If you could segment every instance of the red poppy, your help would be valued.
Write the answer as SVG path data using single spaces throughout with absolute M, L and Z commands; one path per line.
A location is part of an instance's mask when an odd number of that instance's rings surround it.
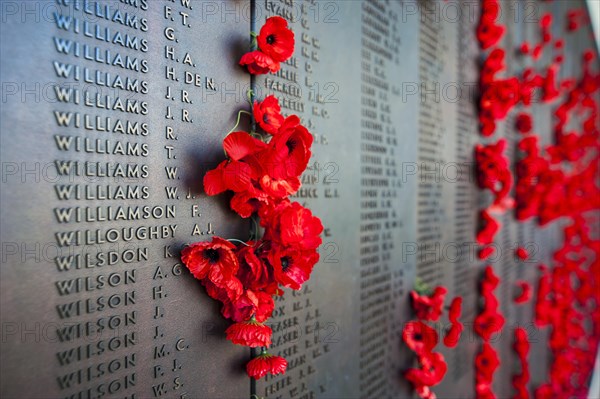
M 260 51 L 252 51 L 244 54 L 240 60 L 239 64 L 247 67 L 250 74 L 256 75 L 272 73 L 279 71 L 280 67 L 280 63 L 272 59 L 271 57 Z
M 241 283 L 235 277 L 239 267 L 238 259 L 233 251 L 237 248 L 233 244 L 219 237 L 213 237 L 212 242 L 204 242 L 194 243 L 184 248 L 181 255 L 183 262 L 194 276 L 196 278 L 201 280 L 207 279 L 219 288 L 226 289 L 230 298 L 237 298 L 241 293 Z
M 523 134 L 527 134 L 527 133 L 531 132 L 533 123 L 532 122 L 532 118 L 530 114 L 522 113 L 520 113 L 516 118 L 515 126 L 518 131 Z
M 552 22 L 552 15 L 549 13 L 545 13 L 540 20 L 540 27 L 543 29 L 548 29 L 550 26 Z
M 246 246 L 241 246 L 237 253 L 240 265 L 237 277 L 243 283 L 244 287 L 253 291 L 257 291 L 261 290 L 270 294 L 275 294 L 277 290 L 277 283 L 274 281 L 272 268 L 268 265 L 266 261 L 262 259 L 263 255 L 263 249 L 265 246 L 266 242 L 262 240 L 258 242 L 249 241 Z
M 253 316 L 260 323 L 265 322 L 272 314 L 274 307 L 274 301 L 272 295 L 266 292 L 247 289 L 237 299 L 224 302 L 222 310 L 223 317 L 229 318 L 237 322 L 242 322 L 248 320 Z
M 504 324 L 505 320 L 503 316 L 497 312 L 493 311 L 484 310 L 483 312 L 477 315 L 475 319 L 473 328 L 476 333 L 485 341 L 490 341 L 491 335 L 501 330 Z
M 500 281 L 498 277 L 494 273 L 494 269 L 490 266 L 486 266 L 484 273 L 483 279 L 481 283 L 481 289 L 483 293 L 488 293 L 493 291 L 498 285 Z
M 419 357 L 420 368 L 418 369 L 413 368 L 406 371 L 404 377 L 416 387 L 428 386 L 429 387 L 439 384 L 443 379 L 447 371 L 447 365 L 442 354 L 437 352 L 433 352 L 429 353 L 426 353 Z
M 520 359 L 526 359 L 530 346 L 527 331 L 521 327 L 517 327 L 514 332 L 515 339 L 513 347 Z
M 261 141 L 251 137 L 248 133 L 239 131 L 230 134 L 223 140 L 223 147 L 230 159 L 222 162 L 217 168 L 206 173 L 204 177 L 204 184 L 205 192 L 209 195 L 215 195 L 223 192 L 227 190 L 231 190 L 235 192 L 242 192 L 253 189 L 252 179 L 257 179 L 260 172 L 260 167 L 255 157 L 259 153 L 265 149 L 267 145 Z
M 288 28 L 288 24 L 286 20 L 278 16 L 274 16 L 268 18 L 262 27 L 258 36 L 257 37 L 257 43 L 262 52 L 263 52 L 277 62 L 281 62 L 285 61 L 291 57 L 294 51 L 294 43 L 295 45 L 294 33 Z
M 515 255 L 521 260 L 526 260 L 529 258 L 529 254 L 527 250 L 526 249 L 522 247 L 518 247 L 515 252 Z
M 261 221 L 262 225 L 268 229 L 265 232 L 265 238 L 273 241 L 285 247 L 293 247 L 303 250 L 312 249 L 316 249 L 322 242 L 320 235 L 323 230 L 321 220 L 313 215 L 311 211 L 300 204 L 296 202 L 291 203 L 286 201 L 276 206 L 270 215 Z
M 274 179 L 284 179 L 288 177 L 299 177 L 305 169 L 311 156 L 310 148 L 313 141 L 313 137 L 307 129 L 300 124 L 300 119 L 295 115 L 291 115 L 285 119 L 278 132 L 269 143 L 269 147 L 263 157 L 262 162 L 269 176 Z
M 493 21 L 483 21 L 478 25 L 477 32 L 477 37 L 482 49 L 487 49 L 493 46 L 500 41 L 505 31 L 504 27 L 500 25 L 496 25 Z
M 504 59 L 505 57 L 505 51 L 500 48 L 496 48 L 491 52 L 485 60 L 481 68 L 480 75 L 480 82 L 483 87 L 491 83 L 495 80 L 495 75 L 499 72 L 505 69 Z
M 495 248 L 492 246 L 487 246 L 479 250 L 478 254 L 478 258 L 481 260 L 485 260 L 495 253 Z
M 514 300 L 515 303 L 520 304 L 527 302 L 531 299 L 532 293 L 532 289 L 530 284 L 524 281 L 520 281 L 516 283 L 518 284 L 517 285 L 520 289 L 520 293 Z
M 271 203 L 271 199 L 267 193 L 257 190 L 252 190 L 248 191 L 236 192 L 231 199 L 230 204 L 231 209 L 235 211 L 240 216 L 243 218 L 247 218 L 258 212 L 263 207 L 267 206 Z
M 227 339 L 238 345 L 242 345 L 250 347 L 267 347 L 271 345 L 272 329 L 268 326 L 254 320 L 250 320 L 233 324 L 225 331 Z
M 462 304 L 462 297 L 455 297 L 451 303 L 448 316 L 449 320 L 452 324 L 450 330 L 446 334 L 444 338 L 444 345 L 450 348 L 455 347 L 458 343 L 460 339 L 460 336 L 464 328 L 462 323 L 457 319 L 460 317 Z
M 500 361 L 497 354 L 495 350 L 488 342 L 484 342 L 482 346 L 481 350 L 477 355 L 475 361 L 476 375 L 478 380 L 482 380 L 486 382 L 493 382 L 493 375 L 500 364 Z
M 478 232 L 476 237 L 478 244 L 483 245 L 487 245 L 492 243 L 496 234 L 500 228 L 500 223 L 495 220 L 487 210 L 482 210 L 479 215 L 482 226 Z
M 462 323 L 453 323 L 450 328 L 447 332 L 445 336 L 443 341 L 445 346 L 449 348 L 454 348 L 458 343 L 464 327 Z
M 273 95 L 268 95 L 263 101 L 259 103 L 255 100 L 253 108 L 253 114 L 256 121 L 264 131 L 272 135 L 277 134 L 278 131 L 283 123 L 284 118 L 281 114 L 281 109 L 277 98 Z
M 445 287 L 439 286 L 434 289 L 433 293 L 429 296 L 425 294 L 421 295 L 415 291 L 411 291 L 412 304 L 414 312 L 419 319 L 424 320 L 437 321 L 441 315 L 445 297 L 447 290 Z
M 308 280 L 314 266 L 317 262 L 319 258 L 319 254 L 314 250 L 301 250 L 293 248 L 286 248 L 279 246 L 274 246 L 269 250 L 268 259 L 273 268 L 275 280 L 280 284 L 295 290 L 299 290 L 304 282 Z
M 435 329 L 420 321 L 409 321 L 403 328 L 402 336 L 403 340 L 409 348 L 419 355 L 431 352 L 431 351 L 436 345 L 438 341 L 438 335 Z
M 451 303 L 449 311 L 449 318 L 450 322 L 455 323 L 457 323 L 459 318 L 461 314 L 462 302 L 462 297 L 458 296 L 459 297 L 455 297 Z
M 275 375 L 280 374 L 284 374 L 287 368 L 287 362 L 283 357 L 271 355 L 264 350 L 260 355 L 249 361 L 246 368 L 248 376 L 257 380 L 269 374 Z

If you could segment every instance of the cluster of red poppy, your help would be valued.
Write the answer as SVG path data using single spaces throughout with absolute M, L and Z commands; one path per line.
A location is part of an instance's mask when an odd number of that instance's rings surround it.
M 499 207 L 504 208 L 508 198 L 513 181 L 512 174 L 509 168 L 509 161 L 504 153 L 506 146 L 506 139 L 500 139 L 497 143 L 485 145 L 477 144 L 475 148 L 475 157 L 477 168 L 477 181 L 480 189 L 487 189 L 491 191 L 494 197 L 493 201 L 493 205 Z
M 404 373 L 406 380 L 410 382 L 419 396 L 425 399 L 436 399 L 431 387 L 440 383 L 447 372 L 447 365 L 442 354 L 432 351 L 438 342 L 438 335 L 436 330 L 422 321 L 425 320 L 438 320 L 441 315 L 446 291 L 445 287 L 437 287 L 432 295 L 419 294 L 413 290 L 411 293 L 413 308 L 416 314 L 422 316 L 424 320 L 414 320 L 406 323 L 403 330 L 402 337 L 405 343 L 417 356 L 419 368 L 411 368 Z
M 524 155 L 517 163 L 516 202 L 516 216 L 518 220 L 524 220 L 537 216 L 542 226 L 562 216 L 571 216 L 600 207 L 600 191 L 594 180 L 598 173 L 598 164 L 590 161 L 590 154 L 597 153 L 599 148 L 598 105 L 592 96 L 600 87 L 600 74 L 593 74 L 588 65 L 592 58 L 590 52 L 585 52 L 584 57 L 584 68 L 582 80 L 565 93 L 566 99 L 555 111 L 556 122 L 554 127 L 555 143 L 544 148 L 546 156 L 541 155 L 537 136 L 531 135 L 524 138 L 519 142 L 519 148 Z M 583 119 L 581 133 L 566 130 L 571 116 L 574 111 Z M 569 163 L 570 167 L 565 167 L 565 163 Z
M 514 331 L 514 341 L 513 348 L 519 360 L 521 371 L 520 369 L 520 374 L 513 375 L 512 383 L 516 393 L 515 397 L 522 399 L 529 399 L 530 395 L 527 386 L 530 379 L 528 356 L 530 345 L 527 332 L 523 327 L 517 327 Z
M 542 274 L 539 279 L 537 300 L 535 305 L 536 321 L 537 326 L 549 326 L 551 330 L 549 344 L 554 358 L 549 371 L 549 380 L 536 389 L 536 399 L 542 399 L 560 397 L 587 397 L 587 383 L 593 368 L 600 337 L 600 240 L 591 238 L 587 220 L 581 215 L 572 218 L 573 223 L 564 228 L 564 245 L 553 254 L 554 266 L 551 271 L 546 267 L 541 268 Z
M 473 329 L 475 333 L 482 338 L 483 342 L 481 350 L 477 355 L 475 361 L 475 368 L 476 384 L 475 389 L 477 398 L 495 398 L 494 394 L 492 390 L 492 386 L 494 374 L 500 363 L 496 352 L 489 342 L 493 334 L 501 330 L 505 321 L 503 316 L 498 310 L 498 301 L 495 295 L 495 290 L 500 282 L 499 278 L 495 275 L 491 266 L 486 266 L 483 278 L 480 284 L 480 291 L 482 299 L 482 311 L 475 317 Z
M 477 144 L 475 148 L 475 156 L 477 172 L 477 182 L 480 189 L 486 189 L 492 192 L 494 198 L 492 204 L 487 208 L 480 212 L 480 222 L 481 226 L 477 234 L 477 242 L 484 247 L 480 251 L 478 255 L 480 259 L 486 259 L 493 254 L 494 250 L 490 245 L 494 240 L 495 235 L 499 231 L 501 224 L 491 215 L 491 211 L 502 212 L 513 206 L 513 202 L 509 195 L 513 180 L 512 174 L 509 167 L 509 162 L 504 153 L 506 145 L 506 140 L 501 139 L 495 144 L 489 144 L 487 145 Z
M 259 33 L 256 37 L 256 41 L 259 49 L 251 51 L 243 55 L 240 60 L 240 65 L 246 66 L 250 74 L 264 74 L 277 72 L 280 68 L 280 63 L 285 61 L 290 58 L 293 53 L 295 41 L 294 34 L 288 27 L 287 21 L 283 18 L 275 16 L 267 19 L 266 23 L 262 27 Z
M 482 66 L 480 79 L 482 94 L 480 109 L 481 134 L 487 137 L 495 133 L 495 120 L 504 118 L 514 105 L 520 102 L 528 108 L 540 92 L 540 101 L 547 104 L 563 97 L 555 111 L 554 144 L 541 148 L 536 134 L 532 117 L 526 112 L 521 112 L 515 119 L 515 129 L 524 136 L 517 145 L 521 156 L 516 165 L 515 215 L 518 220 L 535 218 L 541 226 L 562 217 L 570 218 L 574 224 L 565 228 L 565 241 L 563 247 L 555 253 L 553 269 L 540 265 L 541 275 L 539 279 L 535 309 L 535 321 L 538 326 L 550 326 L 551 332 L 549 343 L 554 359 L 550 368 L 549 381 L 536 389 L 536 399 L 587 396 L 586 384 L 593 366 L 599 339 L 600 323 L 600 241 L 591 239 L 588 226 L 589 211 L 600 209 L 599 165 L 597 161 L 600 150 L 599 110 L 597 97 L 600 86 L 600 73 L 593 73 L 590 65 L 595 56 L 591 50 L 583 54 L 582 76 L 578 81 L 573 78 L 559 79 L 565 45 L 563 39 L 554 40 L 551 33 L 552 16 L 546 13 L 540 20 L 540 42 L 533 47 L 525 41 L 520 47 L 521 53 L 531 55 L 535 61 L 540 58 L 543 50 L 552 48 L 554 52 L 551 64 L 542 73 L 527 67 L 520 77 L 497 78 L 497 74 L 505 69 L 503 48 L 494 47 L 498 40 L 490 40 L 479 34 L 487 28 L 479 26 L 478 37 L 483 48 L 492 50 Z M 528 346 L 525 331 L 515 330 L 515 349 L 521 363 L 521 374 L 514 377 L 515 397 L 528 398 L 529 369 L 526 353 Z M 479 214 L 483 224 L 476 238 L 481 245 L 489 244 L 500 226 L 491 216 L 488 208 Z M 497 357 L 489 345 L 485 342 L 477 365 L 496 369 Z M 574 10 L 567 13 L 568 30 L 574 30 L 587 21 L 584 10 Z M 517 284 L 521 291 L 515 299 L 517 303 L 527 302 L 531 295 L 531 285 L 523 281 Z M 501 322 L 493 312 L 485 316 L 479 315 L 474 328 Z M 485 19 L 492 15 L 483 9 L 481 24 L 494 25 Z M 516 256 L 523 259 L 528 256 L 525 251 L 516 250 Z M 480 393 L 482 378 L 478 378 L 477 392 Z M 495 306 L 496 300 L 490 297 L 485 300 Z M 488 256 L 494 250 L 486 251 L 489 247 L 481 251 Z M 578 122 L 581 126 L 580 132 L 573 128 Z M 483 338 L 492 331 L 483 329 Z M 490 374 L 484 371 L 483 380 Z
M 458 320 L 461 315 L 462 303 L 462 297 L 455 297 L 451 303 L 448 316 L 451 326 L 444 337 L 444 345 L 449 348 L 454 348 L 458 343 L 463 330 L 464 330 L 464 325 Z
M 491 136 L 494 132 L 496 128 L 496 121 L 504 119 L 509 112 L 518 102 L 521 97 L 519 80 L 514 77 L 506 79 L 501 79 L 496 75 L 506 69 L 504 61 L 505 53 L 501 48 L 494 48 L 484 61 L 481 68 L 480 79 L 480 90 L 481 94 L 479 103 L 480 107 L 479 112 L 480 131 L 483 136 Z
M 480 44 L 483 49 L 487 49 L 493 46 L 500 41 L 505 31 L 505 27 L 496 23 L 500 13 L 500 7 L 499 0 L 483 0 L 481 5 L 482 9 L 481 15 L 477 31 L 477 37 Z
M 412 368 L 406 371 L 404 376 L 414 386 L 415 390 L 420 397 L 426 399 L 435 399 L 436 395 L 430 388 L 443 380 L 447 370 L 447 365 L 442 354 L 433 351 L 439 340 L 436 330 L 424 322 L 426 321 L 435 322 L 439 320 L 443 312 L 444 301 L 447 291 L 446 287 L 438 286 L 430 293 L 411 291 L 412 307 L 418 320 L 409 321 L 403 329 L 402 338 L 408 348 L 415 352 L 420 368 Z M 452 326 L 446 333 L 443 341 L 445 346 L 452 348 L 457 345 L 464 326 L 459 320 L 461 312 L 462 298 L 457 296 L 451 303 L 448 316 Z
M 264 133 L 239 131 L 228 134 L 223 142 L 226 159 L 204 176 L 204 190 L 209 195 L 216 195 L 226 191 L 234 192 L 229 206 L 243 218 L 258 216 L 264 231 L 263 237 L 259 239 L 257 230 L 252 240 L 246 242 L 214 237 L 211 242 L 201 242 L 192 244 L 182 250 L 182 260 L 194 277 L 201 281 L 208 295 L 222 303 L 221 315 L 236 322 L 226 330 L 226 337 L 235 344 L 253 348 L 260 347 L 262 352 L 248 363 L 246 369 L 249 376 L 258 379 L 268 374 L 284 374 L 288 362 L 282 357 L 269 354 L 266 349 L 271 345 L 272 329 L 264 323 L 272 314 L 274 307 L 274 296 L 282 294 L 281 286 L 297 290 L 308 280 L 319 257 L 317 250 L 322 241 L 320 235 L 323 229 L 320 219 L 314 216 L 310 210 L 297 203 L 292 203 L 288 198 L 300 188 L 300 177 L 309 162 L 313 137 L 296 115 L 283 118 L 277 98 L 268 95 L 262 102 L 254 101 L 252 114 Z M 260 48 L 243 56 L 241 62 L 252 74 L 273 72 L 279 69 L 279 63 L 289 58 L 294 51 L 294 35 L 283 18 L 270 17 L 260 31 L 257 41 Z M 239 246 L 234 245 L 231 241 L 239 241 Z

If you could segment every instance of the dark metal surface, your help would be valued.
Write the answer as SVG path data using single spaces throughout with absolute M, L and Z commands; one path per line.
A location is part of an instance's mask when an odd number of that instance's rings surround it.
M 277 300 L 273 320 L 273 353 L 284 355 L 289 363 L 287 374 L 258 381 L 253 393 L 267 397 L 301 398 L 410 397 L 412 388 L 401 378 L 401 371 L 413 365 L 413 355 L 400 344 L 403 324 L 412 318 L 407 297 L 417 276 L 430 285 L 444 284 L 449 297 L 464 296 L 463 320 L 472 320 L 478 311 L 477 279 L 485 264 L 475 259 L 476 210 L 489 202 L 473 183 L 472 147 L 479 141 L 476 100 L 480 52 L 475 37 L 477 1 L 191 1 L 111 1 L 63 1 L 1 1 L 1 23 L 1 255 L 0 280 L 1 340 L 0 397 L 63 397 L 247 397 L 252 389 L 242 367 L 251 353 L 224 340 L 225 322 L 217 305 L 179 264 L 181 245 L 213 236 L 246 239 L 249 226 L 228 210 L 227 196 L 205 197 L 200 183 L 204 172 L 222 160 L 221 140 L 234 124 L 237 110 L 247 109 L 246 94 L 251 86 L 259 99 L 274 93 L 281 101 L 283 114 L 298 114 L 315 137 L 312 158 L 296 200 L 308 206 L 325 224 L 320 261 L 303 289 Z M 519 224 L 508 214 L 496 243 L 504 253 L 493 265 L 506 284 L 497 292 L 508 326 L 496 344 L 505 365 L 511 365 L 512 327 L 532 320 L 531 307 L 515 308 L 511 283 L 520 278 L 535 284 L 537 262 L 548 262 L 560 236 L 556 226 L 540 229 L 532 223 Z M 250 79 L 235 62 L 247 50 L 250 25 L 258 27 L 272 14 L 287 18 L 296 36 L 296 52 L 277 74 Z M 440 398 L 473 397 L 473 360 L 479 344 L 467 330 L 456 350 L 440 349 L 448 363 L 448 376 L 435 390 Z M 508 29 L 504 47 L 515 48 L 524 40 L 534 41 L 538 30 L 537 19 L 515 18 L 515 10 L 527 11 L 529 2 L 503 2 L 512 13 L 502 14 Z M 544 332 L 531 346 L 533 385 L 543 381 L 548 360 Z M 534 104 L 537 132 L 546 144 L 551 138 L 551 109 Z M 535 2 L 538 17 L 547 10 L 561 20 L 573 1 Z M 494 389 L 500 398 L 512 395 L 510 367 L 499 370 Z M 512 252 L 517 244 L 534 244 L 537 257 L 526 265 L 515 262 Z M 508 137 L 511 160 L 516 160 L 513 120 L 499 124 L 497 136 Z M 532 63 L 507 52 L 509 73 L 515 73 Z M 583 29 L 578 44 L 565 50 L 578 55 L 592 43 Z M 565 75 L 580 69 L 579 58 L 565 56 Z M 141 130 L 121 133 L 117 126 L 128 122 Z M 69 163 L 72 171 L 59 176 Z
M 225 6 L 242 8 L 243 2 L 192 3 L 189 9 L 180 2 L 136 1 L 137 7 L 116 1 L 96 2 L 2 2 L 2 71 L 3 93 L 1 124 L 3 179 L 1 187 L 2 221 L 1 312 L 2 316 L 1 397 L 66 397 L 153 397 L 161 392 L 167 397 L 247 397 L 249 385 L 243 366 L 250 352 L 226 342 L 223 332 L 228 324 L 220 315 L 218 306 L 182 267 L 177 256 L 184 243 L 210 239 L 209 229 L 223 237 L 246 238 L 249 226 L 229 212 L 225 196 L 209 199 L 201 192 L 202 173 L 222 160 L 221 140 L 234 124 L 237 110 L 244 107 L 249 78 L 233 61 L 247 43 L 249 21 L 224 14 Z M 158 207 L 154 215 L 133 220 L 58 222 L 56 211 L 73 207 L 95 219 L 111 208 Z M 74 174 L 57 176 L 56 162 L 90 163 L 90 174 L 108 170 L 140 168 L 140 177 L 99 177 Z M 113 125 L 118 121 L 147 124 L 147 135 L 101 131 L 108 117 Z M 75 127 L 74 115 L 69 127 L 59 126 L 54 112 L 71 112 L 80 114 L 80 127 Z M 59 271 L 56 256 L 79 258 L 81 269 Z M 56 101 L 55 87 L 77 90 L 69 102 Z M 56 330 L 72 326 L 82 335 L 62 342 Z M 82 241 L 62 246 L 57 235 L 73 231 Z M 60 319 L 58 306 L 79 306 L 80 314 Z M 140 112 L 124 112 L 114 105 L 118 99 L 127 107 L 127 101 L 138 101 Z M 54 62 L 73 65 L 69 77 L 57 77 Z M 82 358 L 61 365 L 60 352 L 79 351 Z M 72 40 L 70 54 L 59 53 L 54 40 Z M 137 155 L 121 155 L 117 145 L 139 145 Z M 72 18 L 68 30 L 59 28 L 53 13 Z M 116 255 L 119 259 L 115 264 L 85 268 L 86 255 L 91 266 Z M 72 137 L 69 150 L 60 150 L 55 136 Z M 61 295 L 57 283 L 72 280 L 73 293 Z M 71 185 L 70 199 L 60 199 L 57 192 Z M 138 60 L 139 71 L 128 69 L 126 58 Z M 137 90 L 127 90 L 127 78 L 138 81 Z M 172 207 L 175 217 L 160 216 L 167 207 Z M 121 78 L 126 89 L 114 88 L 117 77 Z M 107 190 L 115 199 L 85 199 L 106 196 Z M 128 229 L 147 228 L 147 232 L 134 230 L 134 239 Z M 178 189 L 170 199 L 167 187 Z M 207 87 L 207 78 L 213 80 L 215 88 Z M 142 93 L 142 81 L 147 82 L 147 92 Z M 107 65 L 107 50 L 114 65 Z M 174 60 L 166 58 L 173 47 Z M 114 59 L 122 56 L 124 68 Z M 166 118 L 168 106 L 174 119 Z M 149 229 L 158 229 L 158 235 L 151 235 Z M 173 67 L 173 80 L 166 71 Z M 187 123 L 183 109 L 190 113 Z M 97 278 L 105 280 L 101 289 Z M 126 192 L 139 189 L 139 195 Z

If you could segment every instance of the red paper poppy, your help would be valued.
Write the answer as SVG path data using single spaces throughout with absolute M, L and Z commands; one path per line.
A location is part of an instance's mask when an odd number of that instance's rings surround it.
M 458 296 L 460 297 L 455 297 L 451 303 L 449 311 L 449 318 L 450 322 L 455 323 L 457 323 L 459 318 L 461 314 L 462 302 L 462 297 Z
M 482 346 L 481 350 L 477 355 L 475 361 L 476 374 L 477 378 L 486 382 L 493 382 L 493 375 L 498 367 L 500 366 L 500 361 L 497 354 L 495 350 L 488 342 L 484 342 Z
M 524 281 L 520 281 L 516 283 L 520 290 L 519 294 L 514 300 L 515 303 L 520 304 L 527 302 L 531 299 L 532 293 L 532 289 L 530 284 Z
M 520 359 L 526 359 L 529 351 L 530 346 L 527 331 L 521 327 L 517 327 L 514 332 L 515 339 L 513 347 Z
M 278 99 L 273 95 L 269 95 L 260 103 L 256 101 L 254 102 L 253 113 L 255 120 L 264 131 L 272 135 L 277 134 L 285 118 L 281 114 L 281 110 Z
M 478 258 L 481 260 L 485 260 L 495 253 L 495 248 L 492 246 L 487 246 L 479 250 L 478 254 Z
M 483 279 L 481 283 L 481 289 L 484 294 L 492 292 L 498 285 L 500 281 L 498 277 L 496 276 L 492 267 L 490 266 L 486 266 L 484 273 Z
M 444 299 L 448 289 L 438 285 L 430 296 L 424 294 L 420 295 L 415 291 L 411 291 L 410 295 L 411 295 L 413 309 L 417 317 L 422 320 L 437 321 L 441 315 L 443 309 Z
M 478 232 L 476 238 L 478 244 L 483 245 L 487 245 L 491 244 L 494 240 L 495 235 L 496 235 L 500 228 L 500 223 L 495 220 L 487 210 L 483 210 L 479 212 L 480 222 L 482 226 Z
M 242 322 L 248 320 L 253 316 L 260 323 L 265 322 L 272 314 L 274 307 L 274 301 L 272 295 L 266 292 L 246 289 L 236 300 L 227 301 L 223 304 L 222 313 L 224 317 L 229 318 L 237 322 Z
M 288 28 L 288 24 L 286 20 L 278 16 L 274 16 L 268 18 L 262 27 L 258 36 L 257 37 L 257 42 L 260 49 L 267 55 L 277 62 L 283 62 L 290 58 L 294 51 L 294 43 L 295 45 L 294 33 Z
M 265 153 L 263 157 L 262 162 L 269 176 L 274 179 L 280 179 L 290 177 L 299 177 L 305 169 L 311 156 L 310 148 L 313 141 L 313 137 L 307 129 L 300 124 L 300 120 L 295 114 L 285 119 L 278 132 L 269 143 L 269 149 Z
M 272 200 L 268 193 L 253 189 L 249 191 L 236 192 L 231 199 L 230 204 L 231 209 L 235 211 L 240 216 L 243 218 L 247 218 L 260 211 L 262 207 L 269 206 Z
M 241 58 L 239 64 L 247 67 L 249 73 L 255 75 L 274 73 L 280 70 L 280 63 L 272 59 L 271 57 L 260 51 L 254 51 L 244 54 Z
M 194 276 L 196 278 L 202 280 L 206 278 L 216 286 L 226 290 L 230 298 L 237 298 L 241 293 L 241 283 L 237 280 L 236 276 L 239 266 L 238 260 L 233 251 L 237 248 L 233 244 L 219 237 L 213 237 L 212 242 L 201 242 L 192 244 L 184 248 L 181 256 L 183 262 Z
M 493 21 L 486 21 L 481 23 L 480 23 L 477 29 L 477 37 L 482 49 L 487 49 L 493 46 L 500 41 L 506 29 L 503 26 L 494 24 Z
M 269 326 L 250 320 L 233 324 L 225 331 L 227 339 L 238 345 L 242 345 L 250 347 L 267 347 L 271 345 L 272 330 Z
M 265 350 L 260 355 L 249 361 L 246 367 L 248 376 L 257 380 L 269 374 L 275 375 L 280 374 L 284 374 L 287 368 L 287 362 L 284 358 L 268 354 Z
M 549 28 L 552 22 L 552 15 L 549 13 L 545 13 L 540 20 L 540 27 L 545 30 Z
M 304 282 L 308 280 L 314 266 L 317 262 L 319 258 L 319 254 L 314 250 L 301 250 L 293 248 L 287 248 L 279 246 L 275 246 L 268 252 L 268 259 L 273 268 L 275 280 L 280 284 L 295 290 L 299 290 Z
M 260 242 L 249 241 L 246 246 L 242 246 L 238 249 L 237 254 L 239 261 L 239 270 L 237 276 L 246 288 L 255 291 L 261 290 L 269 294 L 275 294 L 277 290 L 277 285 L 274 280 L 272 268 L 262 258 L 264 255 L 263 250 L 267 243 L 261 240 Z
M 476 316 L 473 328 L 476 333 L 485 341 L 489 341 L 492 335 L 493 334 L 501 330 L 504 325 L 505 320 L 503 316 L 497 312 L 491 311 L 486 310 Z
M 443 341 L 445 346 L 449 348 L 453 348 L 457 345 L 460 340 L 460 337 L 464 328 L 463 323 L 453 323 L 450 328 L 447 332 L 445 336 Z
M 261 141 L 251 137 L 248 133 L 239 131 L 230 134 L 223 140 L 223 147 L 230 159 L 222 162 L 217 168 L 206 173 L 204 177 L 204 186 L 205 192 L 209 195 L 215 195 L 223 192 L 227 190 L 231 190 L 235 192 L 242 192 L 255 189 L 251 180 L 258 178 L 261 169 L 256 159 L 257 154 L 266 149 L 267 145 Z
M 429 387 L 439 384 L 443 379 L 447 371 L 447 365 L 442 354 L 437 352 L 433 352 L 429 353 L 426 353 L 419 357 L 420 369 L 410 369 L 405 372 L 404 377 L 416 387 L 428 386 Z
M 420 321 L 412 321 L 405 324 L 402 334 L 402 337 L 407 346 L 412 350 L 419 355 L 422 355 L 430 352 L 436 345 L 438 341 L 438 336 L 437 332 L 426 324 Z
M 311 211 L 300 204 L 296 202 L 291 203 L 286 201 L 276 206 L 270 215 L 261 220 L 262 225 L 268 229 L 265 232 L 265 238 L 274 241 L 275 243 L 285 247 L 293 247 L 301 250 L 316 249 L 322 242 L 320 235 L 323 230 L 321 220 L 313 215 Z
M 515 255 L 521 260 L 526 260 L 529 258 L 529 254 L 527 250 L 526 249 L 522 247 L 518 247 L 515 252 Z
M 444 338 L 444 345 L 450 348 L 455 347 L 458 343 L 460 339 L 461 334 L 464 328 L 463 324 L 458 320 L 461 314 L 462 301 L 462 297 L 455 297 L 451 303 L 448 316 L 449 320 L 452 324 L 451 327 L 446 334 Z

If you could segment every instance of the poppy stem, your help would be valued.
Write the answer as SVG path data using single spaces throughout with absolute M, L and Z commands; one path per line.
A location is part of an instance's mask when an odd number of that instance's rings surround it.
M 257 42 L 257 38 L 258 34 L 255 32 L 251 31 L 250 33 L 251 39 L 251 44 L 250 42 L 251 50 L 253 51 L 257 50 L 258 46 Z
M 246 114 L 251 116 L 253 115 L 249 112 L 244 110 L 240 110 L 238 113 L 238 114 L 235 126 L 228 132 L 226 136 L 227 136 L 236 130 L 239 125 L 241 117 L 241 114 Z
M 247 99 L 251 107 L 253 107 L 253 101 L 254 93 L 252 89 L 249 89 L 247 92 Z
M 237 242 L 244 245 L 250 247 L 248 246 L 251 246 L 246 243 L 240 240 L 231 238 L 229 239 L 227 239 L 227 241 L 232 242 Z

